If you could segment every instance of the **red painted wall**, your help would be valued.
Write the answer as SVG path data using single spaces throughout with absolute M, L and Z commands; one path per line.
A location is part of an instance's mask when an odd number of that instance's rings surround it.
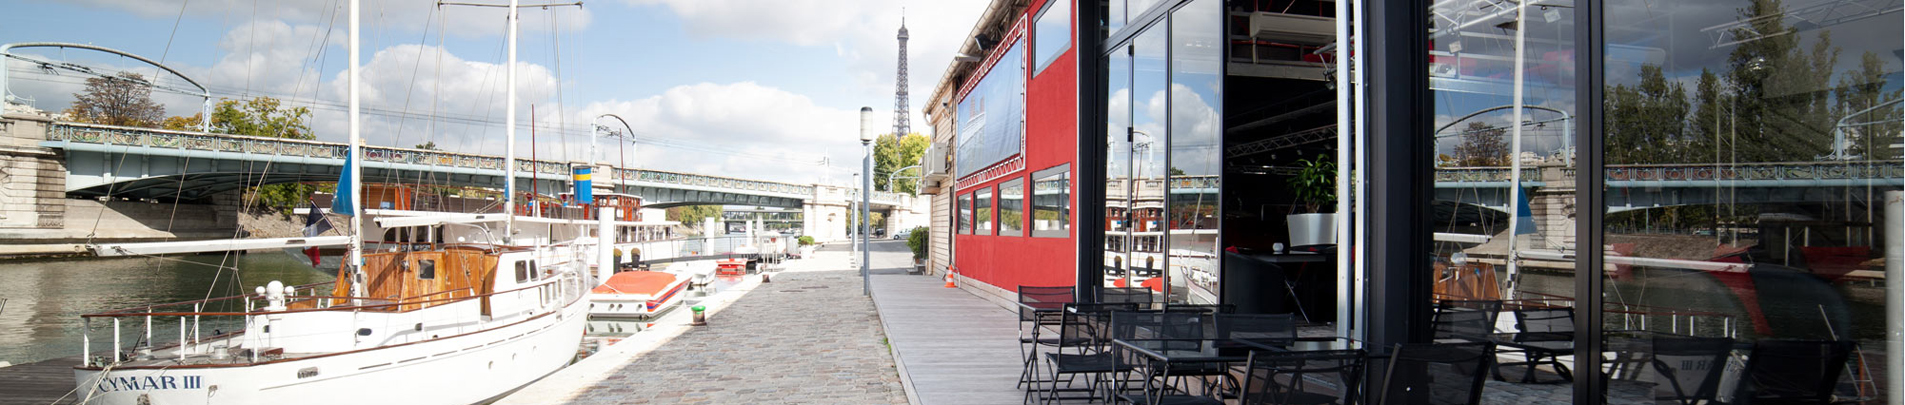
M 1073 174 L 1071 196 L 1072 213 L 1069 220 L 1074 226 L 1070 236 L 1064 238 L 1020 236 L 954 235 L 954 264 L 961 275 L 1012 292 L 1020 285 L 1051 286 L 1068 286 L 1076 284 L 1077 194 L 1076 163 L 1078 128 L 1076 17 L 1077 4 L 1072 4 L 1071 46 L 1041 72 L 1029 61 L 1027 71 L 1026 134 L 1025 168 L 994 180 L 957 189 L 960 196 L 985 187 L 995 187 L 1001 183 L 1015 179 L 1024 179 L 1027 193 L 1027 223 L 1022 225 L 1025 235 L 1031 235 L 1029 197 L 1032 187 L 1031 173 L 1062 164 L 1072 164 Z M 1018 41 L 1029 44 L 1032 21 L 1047 2 L 1072 0 L 1034 0 L 1021 17 L 1028 35 L 1020 36 Z M 1029 51 L 1021 53 L 1029 60 L 1037 56 Z M 997 193 L 995 188 L 992 206 L 997 207 Z M 995 52 L 1008 48 L 1001 46 Z

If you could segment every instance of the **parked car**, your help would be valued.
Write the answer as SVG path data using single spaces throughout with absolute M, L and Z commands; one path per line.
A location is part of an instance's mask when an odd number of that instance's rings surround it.
M 909 239 L 911 232 L 910 228 L 897 231 L 893 236 L 893 239 L 900 240 Z

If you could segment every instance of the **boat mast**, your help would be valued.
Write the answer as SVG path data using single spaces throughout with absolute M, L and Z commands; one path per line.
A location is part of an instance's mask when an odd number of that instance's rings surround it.
M 350 205 L 357 211 L 351 216 L 351 224 L 349 256 L 350 270 L 355 278 L 351 284 L 351 296 L 365 296 L 363 265 L 363 213 L 361 178 L 361 138 L 359 76 L 360 57 L 359 46 L 360 26 L 359 21 L 359 0 L 351 0 L 349 7 L 349 35 L 350 63 L 348 75 L 349 155 L 348 161 L 351 167 L 347 169 L 351 175 L 348 181 Z
M 516 88 L 517 60 L 518 0 L 511 0 L 507 13 L 507 39 L 508 57 L 506 71 L 507 104 L 506 109 L 506 150 L 505 203 L 506 225 L 503 242 L 509 244 L 513 240 L 514 228 L 515 191 L 513 187 L 516 177 L 517 164 L 514 159 L 516 146 L 516 114 L 517 92 Z

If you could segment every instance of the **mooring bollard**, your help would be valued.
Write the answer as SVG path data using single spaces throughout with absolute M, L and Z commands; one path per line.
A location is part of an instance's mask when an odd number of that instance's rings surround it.
M 767 283 L 771 282 L 771 278 L 769 274 L 767 273 L 762 273 L 762 281 L 763 283 Z
M 705 306 L 697 305 L 690 308 L 693 310 L 693 319 L 691 325 L 694 326 L 706 326 L 707 324 L 705 317 Z

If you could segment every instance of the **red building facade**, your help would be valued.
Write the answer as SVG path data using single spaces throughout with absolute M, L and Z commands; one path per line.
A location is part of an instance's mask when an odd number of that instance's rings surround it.
M 951 190 L 955 195 L 953 266 L 961 279 L 984 284 L 1009 293 L 1021 285 L 1067 286 L 1076 284 L 1076 232 L 1071 225 L 1079 221 L 1071 208 L 1077 205 L 1073 171 L 1078 151 L 1078 77 L 1075 40 L 1075 8 L 1070 0 L 1036 0 L 1021 10 L 1001 10 L 995 18 L 983 20 L 965 49 L 983 51 L 984 57 L 959 86 L 955 94 L 955 166 Z

